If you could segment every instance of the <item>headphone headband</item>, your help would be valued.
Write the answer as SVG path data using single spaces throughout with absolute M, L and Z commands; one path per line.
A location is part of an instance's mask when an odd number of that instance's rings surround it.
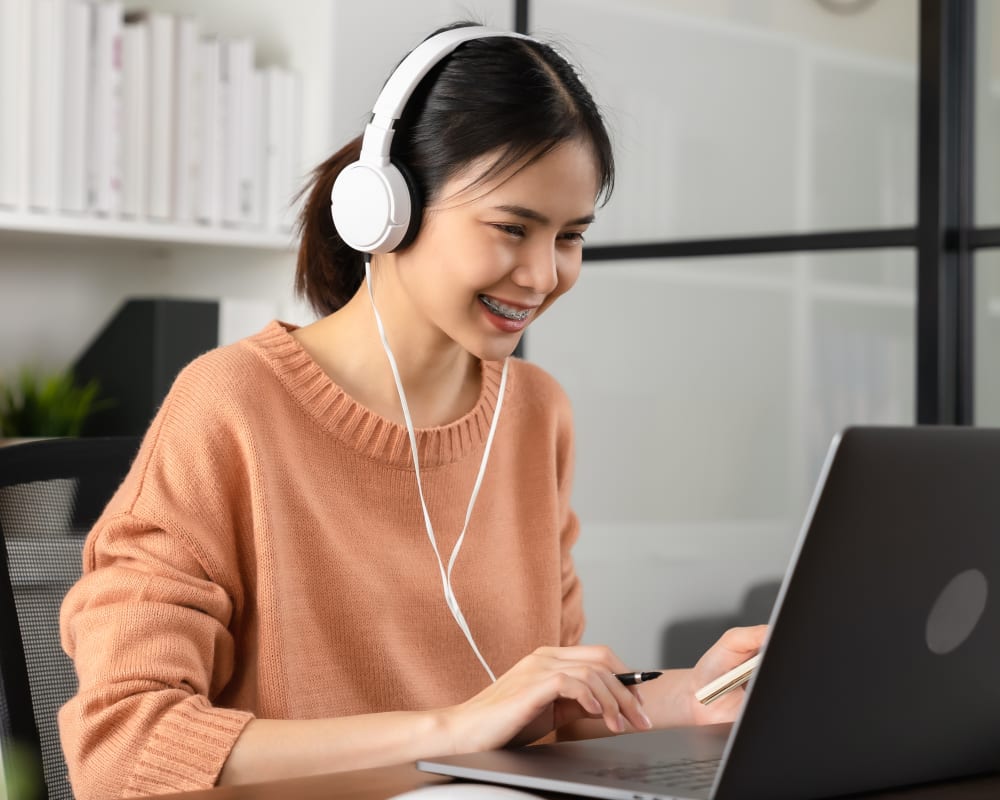
M 406 56 L 387 81 L 373 107 L 371 122 L 366 126 L 362 146 L 362 160 L 373 160 L 386 164 L 390 153 L 394 124 L 401 116 L 408 100 L 426 74 L 460 45 L 468 41 L 499 36 L 526 39 L 531 38 L 521 34 L 477 26 L 470 26 L 444 31 L 425 40 Z
M 527 35 L 477 26 L 468 26 L 444 31 L 425 40 L 407 55 L 386 82 L 373 108 L 371 121 L 365 127 L 359 160 L 344 168 L 334 185 L 331 195 L 331 211 L 335 225 L 343 241 L 351 247 L 362 252 L 389 253 L 415 235 L 421 213 L 414 189 L 390 158 L 395 123 L 401 116 L 408 100 L 420 82 L 440 61 L 465 42 L 480 38 L 501 37 L 530 39 Z
M 373 115 L 378 119 L 388 117 L 394 120 L 400 117 L 406 102 L 421 80 L 432 68 L 461 44 L 470 40 L 500 36 L 525 39 L 530 38 L 521 34 L 476 26 L 468 26 L 444 31 L 424 41 L 410 52 L 398 66 L 384 86 L 373 108 Z

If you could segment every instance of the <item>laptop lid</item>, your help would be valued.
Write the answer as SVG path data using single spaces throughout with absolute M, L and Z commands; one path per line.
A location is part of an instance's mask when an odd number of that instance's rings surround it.
M 937 427 L 863 428 L 847 428 L 832 444 L 772 615 L 770 636 L 741 714 L 724 745 L 722 764 L 710 792 L 687 791 L 671 784 L 636 783 L 634 772 L 643 754 L 651 766 L 712 750 L 707 741 L 719 731 L 689 729 L 633 734 L 623 737 L 428 760 L 417 767 L 460 777 L 609 798 L 698 797 L 732 800 L 823 798 L 998 770 L 1000 766 L 1000 616 L 1000 430 Z M 618 758 L 620 782 L 607 764 Z
M 992 771 L 1000 768 L 1000 515 L 1000 430 L 942 427 L 856 428 L 848 428 L 833 445 L 771 620 L 771 634 L 745 706 L 730 739 L 714 793 L 717 800 L 752 798 L 819 798 Z

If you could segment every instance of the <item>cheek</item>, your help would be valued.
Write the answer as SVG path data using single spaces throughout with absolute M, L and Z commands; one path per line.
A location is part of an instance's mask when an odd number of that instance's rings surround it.
M 557 269 L 558 281 L 557 287 L 552 294 L 557 297 L 569 291 L 576 283 L 580 275 L 582 267 L 582 256 L 577 252 L 571 259 L 567 259 L 565 264 L 560 264 Z
M 516 251 L 486 237 L 472 242 L 469 247 L 461 251 L 453 250 L 449 258 L 449 271 L 457 291 L 477 293 L 503 283 L 518 266 Z

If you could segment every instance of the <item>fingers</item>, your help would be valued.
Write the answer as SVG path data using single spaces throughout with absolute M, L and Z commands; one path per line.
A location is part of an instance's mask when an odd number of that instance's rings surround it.
M 719 639 L 698 661 L 689 676 L 692 683 L 691 706 L 695 719 L 702 722 L 727 721 L 734 715 L 745 694 L 745 688 L 741 686 L 739 692 L 731 692 L 729 696 L 720 698 L 708 707 L 703 706 L 697 701 L 698 691 L 730 670 L 747 661 L 761 649 L 765 641 L 768 631 L 768 625 L 753 626 L 728 629 Z
M 638 730 L 646 730 L 652 726 L 637 697 L 615 677 L 615 672 L 626 671 L 627 667 L 606 647 L 579 647 L 575 648 L 547 648 L 535 654 L 537 658 L 546 662 L 545 667 L 556 675 L 557 690 L 561 698 L 575 700 L 590 716 L 603 718 L 609 730 L 615 733 L 625 732 L 628 723 Z M 595 659 L 593 660 L 575 660 L 573 656 Z
M 608 647 L 594 646 L 541 648 L 523 658 L 491 684 L 469 699 L 445 710 L 443 716 L 449 735 L 456 744 L 456 752 L 497 748 L 512 743 L 527 744 L 552 730 L 588 717 L 602 720 L 612 734 L 625 732 L 630 724 L 636 730 L 645 730 L 652 726 L 636 695 L 615 677 L 615 673 L 629 671 L 626 666 Z
M 697 681 L 704 683 L 713 680 L 726 671 L 746 661 L 760 651 L 765 641 L 768 630 L 768 625 L 760 625 L 746 627 L 732 628 L 726 631 L 719 639 L 699 660 L 695 665 L 692 676 Z
M 768 625 L 751 626 L 732 628 L 726 631 L 719 639 L 719 644 L 731 651 L 752 654 L 762 647 L 768 631 Z
M 590 663 L 603 666 L 607 670 L 613 673 L 630 671 L 628 667 L 609 647 L 601 645 L 578 645 L 565 647 L 541 647 L 536 650 L 535 654 L 551 658 Z

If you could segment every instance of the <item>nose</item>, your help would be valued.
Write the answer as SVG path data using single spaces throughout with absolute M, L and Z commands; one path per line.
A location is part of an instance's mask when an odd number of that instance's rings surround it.
M 538 242 L 534 247 L 522 249 L 519 263 L 512 275 L 513 281 L 520 286 L 542 295 L 548 295 L 557 288 L 559 282 L 558 267 L 558 254 L 553 242 Z

